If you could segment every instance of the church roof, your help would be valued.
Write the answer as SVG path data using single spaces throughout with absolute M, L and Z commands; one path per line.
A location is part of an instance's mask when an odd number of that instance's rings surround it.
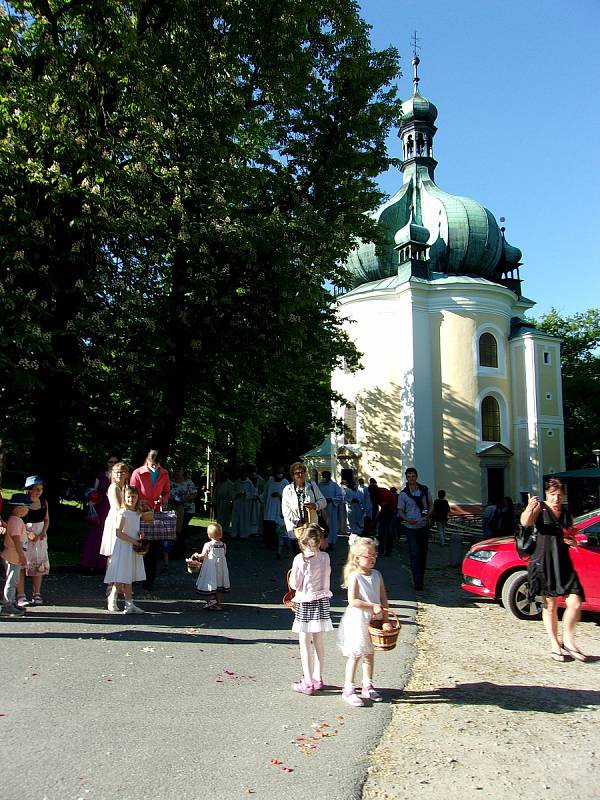
M 397 193 L 371 215 L 381 225 L 383 242 L 378 251 L 373 243 L 363 241 L 351 254 L 347 262 L 355 286 L 395 275 L 398 270 L 400 247 L 413 244 L 426 246 L 430 270 L 451 274 L 468 274 L 496 280 L 519 266 L 522 255 L 520 250 L 506 242 L 504 232 L 490 211 L 474 199 L 446 192 L 435 184 L 434 173 L 437 163 L 433 157 L 433 139 L 437 130 L 434 124 L 437 114 L 437 108 L 419 93 L 417 68 L 420 60 L 414 55 L 413 97 L 404 102 L 399 134 L 402 141 L 404 183 Z
M 362 283 L 344 294 L 344 298 L 355 297 L 365 294 L 377 292 L 393 291 L 410 280 L 412 284 L 442 285 L 447 284 L 457 285 L 456 284 L 484 286 L 484 285 L 497 286 L 497 282 L 474 275 L 432 272 L 428 279 L 416 277 L 402 270 L 394 274 L 368 282 Z M 523 298 L 524 302 L 534 306 L 534 302 Z M 527 330 L 532 333 L 531 326 L 527 326 Z

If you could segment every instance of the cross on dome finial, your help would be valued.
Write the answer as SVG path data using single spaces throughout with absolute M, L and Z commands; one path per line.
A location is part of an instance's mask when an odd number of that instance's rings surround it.
M 413 67 L 413 94 L 418 94 L 418 83 L 419 85 L 418 67 L 420 60 L 418 53 L 419 48 L 420 50 L 419 38 L 416 30 L 414 30 L 411 40 L 411 44 L 413 49 L 413 57 L 412 61 Z

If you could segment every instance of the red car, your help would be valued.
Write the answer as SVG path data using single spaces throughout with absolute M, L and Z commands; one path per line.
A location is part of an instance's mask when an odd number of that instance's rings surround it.
M 474 544 L 465 556 L 462 566 L 463 577 L 461 588 L 480 597 L 499 601 L 519 619 L 541 619 L 542 601 L 541 596 L 530 603 L 527 597 L 527 557 L 522 558 L 518 555 L 513 537 L 495 537 Z M 585 599 L 581 609 L 600 613 L 600 508 L 574 519 L 575 537 L 579 545 L 570 551 L 574 567 L 584 589 Z M 559 597 L 559 604 L 564 607 L 564 602 Z

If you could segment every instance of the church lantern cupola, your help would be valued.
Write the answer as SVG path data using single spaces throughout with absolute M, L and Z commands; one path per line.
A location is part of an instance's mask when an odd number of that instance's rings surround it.
M 413 96 L 402 104 L 402 114 L 399 135 L 402 141 L 403 153 L 402 170 L 405 175 L 415 172 L 418 165 L 425 166 L 430 178 L 434 180 L 434 172 L 437 162 L 433 156 L 433 140 L 437 129 L 434 123 L 438 114 L 436 106 L 419 93 L 419 84 L 418 67 L 421 61 L 415 50 L 412 61 L 413 67 Z

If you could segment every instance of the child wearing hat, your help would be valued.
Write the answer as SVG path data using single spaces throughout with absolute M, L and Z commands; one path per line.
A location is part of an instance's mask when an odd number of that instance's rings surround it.
M 16 605 L 21 608 L 30 605 L 43 605 L 41 590 L 43 576 L 49 574 L 49 566 L 47 536 L 49 521 L 48 504 L 43 496 L 44 482 L 40 476 L 33 475 L 26 478 L 24 486 L 25 491 L 32 501 L 25 522 L 26 534 L 22 544 L 26 559 L 26 568 L 21 571 L 17 587 Z M 32 577 L 32 599 L 30 604 L 25 594 L 25 576 Z
M 25 609 L 17 607 L 15 603 L 16 595 L 16 589 L 22 567 L 27 564 L 21 542 L 26 533 L 26 528 L 23 520 L 27 515 L 31 500 L 30 495 L 23 493 L 15 493 L 7 504 L 11 509 L 10 515 L 7 522 L 4 540 L 4 548 L 0 555 L 3 560 L 6 574 L 3 599 L 2 613 L 12 616 L 21 616 L 25 615 Z

